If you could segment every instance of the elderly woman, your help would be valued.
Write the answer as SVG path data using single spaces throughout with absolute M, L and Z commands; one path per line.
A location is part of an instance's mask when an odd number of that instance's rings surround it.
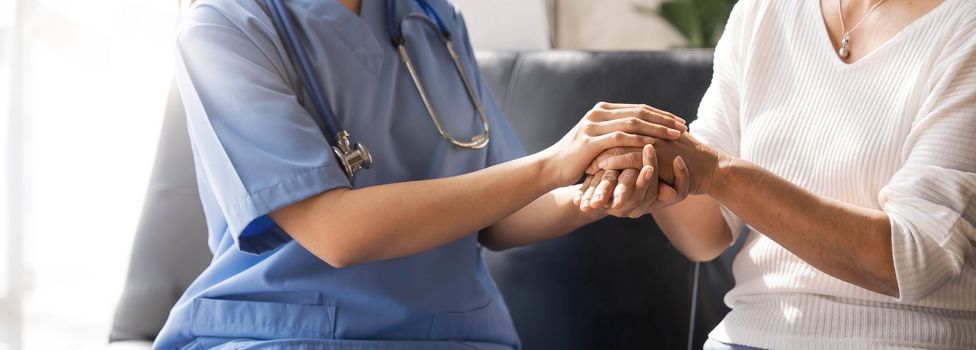
M 714 259 L 742 234 L 749 234 L 733 265 L 736 286 L 725 298 L 732 311 L 710 335 L 706 348 L 857 348 L 897 347 L 920 348 L 976 348 L 976 62 L 976 1 L 960 0 L 931 1 L 835 0 L 775 1 L 744 0 L 737 4 L 715 53 L 714 78 L 688 134 L 675 142 L 661 141 L 641 152 L 602 158 L 598 165 L 607 171 L 587 183 L 577 201 L 585 211 L 623 205 L 620 198 L 612 199 L 618 173 L 622 184 L 630 183 L 637 168 L 652 166 L 664 182 L 659 202 L 629 216 L 651 213 L 676 247 L 694 261 Z M 656 162 L 674 165 L 656 168 Z

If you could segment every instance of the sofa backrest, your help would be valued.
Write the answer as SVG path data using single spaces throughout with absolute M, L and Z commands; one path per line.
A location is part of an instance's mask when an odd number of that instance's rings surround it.
M 608 218 L 582 228 L 567 236 L 538 244 L 485 255 L 489 267 L 505 298 L 526 349 L 666 349 L 685 348 L 688 342 L 695 266 L 674 248 L 649 216 L 637 220 Z M 641 103 L 667 110 L 690 121 L 694 120 L 698 105 L 711 80 L 712 56 L 710 51 L 618 52 L 541 51 L 537 52 L 481 52 L 478 59 L 483 75 L 529 154 L 555 142 L 579 121 L 582 116 L 599 101 Z M 700 348 L 708 333 L 728 311 L 721 300 L 732 284 L 730 256 L 712 262 L 702 264 L 693 340 L 696 348 Z
M 508 303 L 526 349 L 683 348 L 687 342 L 694 266 L 672 247 L 649 217 L 636 220 L 604 219 L 557 240 L 498 253 L 485 253 L 489 266 Z M 477 55 L 483 74 L 528 152 L 534 152 L 550 145 L 574 125 L 587 110 L 600 100 L 647 103 L 667 110 L 691 120 L 711 77 L 711 56 L 709 52 L 682 52 L 596 53 L 561 51 L 531 52 L 484 52 Z M 175 90 L 169 102 L 148 192 L 136 236 L 125 289 L 116 312 L 110 340 L 152 340 L 160 330 L 174 302 L 210 261 L 204 217 L 198 196 L 183 109 Z M 699 348 L 705 334 L 726 314 L 720 298 L 732 284 L 726 263 L 705 263 L 694 339 Z

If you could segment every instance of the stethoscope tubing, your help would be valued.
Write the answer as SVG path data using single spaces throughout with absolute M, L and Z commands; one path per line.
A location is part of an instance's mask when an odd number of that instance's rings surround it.
M 356 148 L 362 148 L 363 157 L 355 156 L 349 133 L 342 129 L 330 104 L 300 35 L 301 30 L 296 23 L 282 0 L 266 0 L 276 29 L 284 34 L 282 41 L 296 66 L 303 86 L 308 90 L 308 96 L 322 123 L 327 140 L 333 146 L 349 177 L 358 169 L 354 163 L 351 167 L 348 159 L 367 159 L 364 167 L 368 168 L 372 161 L 364 145 L 355 144 Z M 429 96 L 406 49 L 405 40 L 402 34 L 403 21 L 396 23 L 396 0 L 387 0 L 387 25 L 392 44 L 399 54 L 402 62 L 404 63 L 439 134 L 453 144 L 461 148 L 476 149 L 484 148 L 490 140 L 490 126 L 485 112 L 453 44 L 452 35 L 438 14 L 426 0 L 414 0 L 428 16 L 408 14 L 403 19 L 414 18 L 429 26 L 436 26 L 444 41 L 447 49 L 469 97 L 477 111 L 483 127 L 484 132 L 473 137 L 468 141 L 462 141 L 449 134 L 440 121 Z
M 337 136 L 342 130 L 331 106 L 325 96 L 325 92 L 316 76 L 318 77 L 302 41 L 298 34 L 298 30 L 292 18 L 285 18 L 291 15 L 285 6 L 282 0 L 267 0 L 272 14 L 288 39 L 283 41 L 287 50 L 291 51 L 291 56 L 298 60 L 298 68 L 303 84 L 308 91 L 309 98 L 317 111 L 325 129 L 326 136 L 330 144 L 335 145 Z

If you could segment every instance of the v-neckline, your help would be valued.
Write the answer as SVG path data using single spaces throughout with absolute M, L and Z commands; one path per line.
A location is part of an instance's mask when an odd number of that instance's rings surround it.
M 921 26 L 924 21 L 928 21 L 930 17 L 934 17 L 935 13 L 942 11 L 952 0 L 945 0 L 934 8 L 915 19 L 881 44 L 860 58 L 852 62 L 846 62 L 837 54 L 837 50 L 834 46 L 824 14 L 821 0 L 812 0 L 816 5 L 816 11 L 812 11 L 817 15 L 821 34 L 822 37 L 817 41 L 823 42 L 826 47 L 833 64 L 845 68 L 851 68 L 861 65 L 862 61 L 870 60 L 874 56 L 878 55 L 880 51 L 886 50 L 890 46 L 894 45 L 909 33 L 914 31 Z
M 375 31 L 371 23 L 377 21 L 374 17 L 381 14 L 374 13 L 372 6 L 375 0 L 363 0 L 359 15 L 340 3 L 336 0 L 293 0 L 288 2 L 305 12 L 307 16 L 315 19 L 316 23 L 326 24 L 338 39 L 346 45 L 350 54 L 357 56 L 359 62 L 371 73 L 377 76 L 381 73 L 386 53 L 382 44 L 389 41 L 382 39 Z

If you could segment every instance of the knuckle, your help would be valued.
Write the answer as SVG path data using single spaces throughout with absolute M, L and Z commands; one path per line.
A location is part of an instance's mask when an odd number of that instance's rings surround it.
M 580 129 L 583 133 L 588 135 L 593 133 L 596 129 L 596 125 L 593 123 L 584 123 L 581 127 Z
M 594 109 L 608 109 L 610 105 L 609 104 L 608 102 L 604 101 L 600 101 L 595 104 Z
M 666 126 L 654 124 L 654 130 L 659 133 L 663 134 L 667 134 L 666 133 L 668 129 Z
M 593 109 L 589 111 L 584 115 L 584 121 L 592 121 L 596 119 L 596 116 L 599 111 L 598 109 Z
M 654 115 L 653 111 L 648 108 L 645 108 L 646 106 L 640 109 L 637 114 L 642 118 L 640 119 L 648 120 Z

